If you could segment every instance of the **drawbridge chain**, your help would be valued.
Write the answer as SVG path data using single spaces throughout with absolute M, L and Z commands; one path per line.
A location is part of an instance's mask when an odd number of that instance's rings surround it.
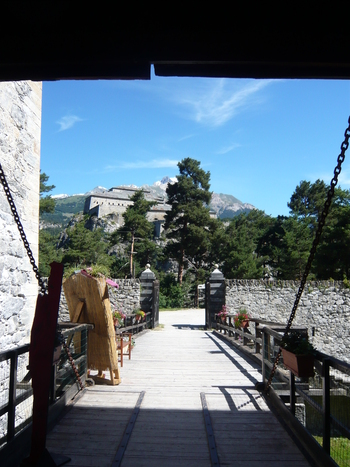
M 345 159 L 345 153 L 349 146 L 350 130 L 350 116 L 348 122 L 348 126 L 344 134 L 345 138 L 341 145 L 341 152 L 337 159 L 337 165 L 334 170 L 334 175 L 330 183 L 330 187 L 328 191 L 327 196 L 322 213 L 319 219 L 318 226 L 309 256 L 301 281 L 296 297 L 288 322 L 282 339 L 284 339 L 291 328 L 297 309 L 298 305 L 306 283 L 308 275 L 309 275 L 316 250 L 320 240 L 325 221 L 329 211 L 334 194 L 335 188 L 338 182 L 338 178 L 341 171 L 341 166 Z M 281 350 L 279 350 L 275 358 L 274 364 L 265 389 L 267 391 L 271 384 L 281 355 Z
M 22 240 L 31 264 L 35 275 L 39 285 L 41 293 L 44 295 L 47 293 L 47 287 L 44 281 L 40 276 L 38 267 L 35 262 L 35 260 L 25 233 L 18 213 L 8 184 L 1 164 L 0 165 L 0 179 L 4 189 L 5 193 L 7 199 L 12 213 L 20 234 Z
M 34 273 L 38 282 L 42 296 L 48 294 L 47 285 L 40 275 L 38 266 L 37 266 L 31 249 L 28 241 L 15 204 L 1 164 L 0 162 L 0 181 L 3 186 L 5 193 L 7 199 L 12 213 L 20 234 L 22 240 L 28 256 Z M 68 347 L 64 340 L 63 340 L 62 344 L 65 349 L 67 355 L 70 363 L 75 374 L 80 387 L 82 390 L 84 387 Z

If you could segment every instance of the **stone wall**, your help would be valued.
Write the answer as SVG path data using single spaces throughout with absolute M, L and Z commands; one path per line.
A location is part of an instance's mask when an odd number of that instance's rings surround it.
M 42 90 L 41 83 L 26 81 L 20 82 L 0 82 L 0 162 L 4 171 L 25 232 L 36 262 L 38 262 L 39 195 L 40 169 L 41 102 Z M 4 191 L 1 185 L 0 190 L 0 314 L 1 335 L 0 351 L 29 342 L 30 331 L 34 314 L 38 289 L 37 282 L 6 199 Z
M 343 360 L 350 362 L 350 289 L 344 287 L 343 282 L 318 281 L 307 283 L 300 301 L 293 324 L 307 327 L 310 338 L 318 350 Z M 286 324 L 293 306 L 300 282 L 286 281 L 240 280 L 226 280 L 226 304 L 233 313 L 244 307 L 252 317 L 280 322 Z
M 112 287 L 108 288 L 110 299 L 117 307 L 119 309 L 126 313 L 131 313 L 135 309 L 140 307 L 140 283 L 139 279 L 113 279 L 119 286 L 118 290 Z M 67 304 L 63 289 L 62 289 L 59 312 L 59 321 L 69 321 L 69 313 Z

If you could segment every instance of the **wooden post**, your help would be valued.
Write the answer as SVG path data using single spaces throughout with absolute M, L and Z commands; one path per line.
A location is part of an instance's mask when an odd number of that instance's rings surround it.
M 215 265 L 216 269 L 212 272 L 207 282 L 208 286 L 206 286 L 206 327 L 210 329 L 211 328 L 217 328 L 215 318 L 215 314 L 219 312 L 225 303 L 225 279 L 223 275 L 217 268 L 218 265 Z
M 290 410 L 294 417 L 295 415 L 295 405 L 296 401 L 295 388 L 295 377 L 294 375 L 290 370 Z
M 153 283 L 153 287 L 152 308 L 152 312 L 151 327 L 154 328 L 158 326 L 159 326 L 159 281 L 154 279 Z
M 159 282 L 158 285 L 158 294 L 154 289 L 154 284 L 156 277 L 154 273 L 150 270 L 150 266 L 148 263 L 145 270 L 141 273 L 140 278 L 141 288 L 140 303 L 140 307 L 143 311 L 148 312 L 152 312 L 151 320 L 151 324 L 152 328 L 159 324 Z M 154 299 L 158 299 L 158 304 L 154 303 Z
M 325 359 L 323 362 L 323 373 L 322 377 L 323 381 L 323 449 L 330 455 L 330 388 L 329 365 L 329 360 Z
M 265 366 L 266 351 L 267 341 L 266 343 L 267 337 L 265 332 L 262 332 L 262 381 L 265 385 L 266 377 L 266 364 Z
M 256 339 L 263 337 L 262 336 L 262 334 L 260 330 L 259 323 L 257 322 L 255 322 L 255 335 Z M 259 354 L 261 351 L 261 347 L 260 343 L 257 342 L 257 339 L 255 342 L 255 353 Z
M 33 424 L 31 446 L 31 451 L 28 459 L 29 463 L 36 465 L 42 456 L 50 456 L 45 449 L 48 411 L 49 397 L 51 380 L 55 338 L 60 297 L 61 291 L 63 268 L 62 264 L 53 262 L 51 265 L 51 272 L 48 283 L 48 294 L 38 296 L 36 309 L 31 332 L 31 338 L 29 354 L 29 365 L 32 377 L 33 397 Z M 49 462 L 47 465 L 56 465 Z
M 18 356 L 15 352 L 11 355 L 10 362 L 10 378 L 9 385 L 8 418 L 8 426 L 7 435 L 8 441 L 14 437 L 15 431 L 15 411 L 16 403 L 15 405 L 16 397 L 16 390 L 17 374 Z

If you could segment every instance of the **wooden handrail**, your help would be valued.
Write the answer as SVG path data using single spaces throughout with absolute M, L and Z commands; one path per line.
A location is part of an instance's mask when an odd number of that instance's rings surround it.
M 26 344 L 0 353 L 0 362 L 10 360 L 10 367 L 8 379 L 8 401 L 0 407 L 0 416 L 7 414 L 7 432 L 1 441 L 7 441 L 1 447 L 0 454 L 6 446 L 16 435 L 19 430 L 19 426 L 15 428 L 15 421 L 16 407 L 23 402 L 31 397 L 33 393 L 30 382 L 31 379 L 29 371 L 25 379 L 26 383 L 22 384 L 17 381 L 18 357 L 29 353 L 30 344 Z M 60 323 L 59 327 L 64 337 L 77 333 L 87 333 L 88 330 L 93 328 L 93 325 L 87 324 L 75 324 L 71 327 L 71 323 Z M 70 368 L 58 372 L 54 371 L 55 377 L 53 384 L 54 388 L 59 387 L 62 396 L 68 381 L 64 376 L 72 373 Z M 85 353 L 77 357 L 76 364 L 81 364 L 86 367 L 87 353 L 85 348 Z M 20 426 L 21 430 L 29 426 L 32 417 L 30 416 L 22 422 Z M 56 376 L 63 380 L 63 383 L 58 383 Z M 17 389 L 23 389 L 20 395 L 17 395 Z M 68 384 L 69 391 L 76 390 Z M 60 401 L 53 398 L 55 403 Z M 75 395 L 72 392 L 72 397 Z
M 274 379 L 283 383 L 289 392 L 289 399 L 290 403 L 289 408 L 290 413 L 295 416 L 295 408 L 296 394 L 303 400 L 312 406 L 323 418 L 323 440 L 322 444 L 324 452 L 330 455 L 331 435 L 331 426 L 335 427 L 344 437 L 350 438 L 350 426 L 346 426 L 333 416 L 331 412 L 330 398 L 333 387 L 331 383 L 332 375 L 330 371 L 331 368 L 348 376 L 350 375 L 350 364 L 334 357 L 316 350 L 315 359 L 315 368 L 322 379 L 322 406 L 317 402 L 308 394 L 304 388 L 305 385 L 310 383 L 296 383 L 294 374 L 290 372 L 288 377 L 285 370 L 281 368 L 277 368 Z M 251 319 L 250 321 L 255 323 L 255 334 L 245 329 L 241 330 L 235 329 L 232 323 L 232 314 L 227 315 L 228 323 L 223 324 L 218 319 L 217 326 L 217 330 L 224 333 L 224 338 L 228 338 L 232 343 L 244 351 L 248 348 L 247 343 L 251 343 L 255 344 L 256 355 L 261 359 L 263 380 L 264 385 L 268 377 L 267 373 L 273 368 L 273 359 L 279 349 L 279 344 L 283 336 L 286 326 L 281 324 L 258 319 Z M 307 328 L 300 326 L 293 326 L 292 330 L 301 331 L 307 333 Z M 236 336 L 243 336 L 242 342 L 238 345 Z M 273 387 L 269 389 L 278 397 L 276 392 Z M 345 382 L 346 386 L 350 389 L 350 384 Z M 251 349 L 248 355 L 252 356 Z

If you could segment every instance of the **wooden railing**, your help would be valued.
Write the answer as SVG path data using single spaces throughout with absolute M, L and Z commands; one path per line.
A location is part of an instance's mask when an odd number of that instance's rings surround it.
M 136 319 L 136 315 L 134 313 L 130 314 L 127 314 L 125 319 L 124 320 L 124 325 L 117 328 L 116 327 L 116 332 L 119 333 L 128 332 L 134 334 L 140 333 L 146 329 L 150 329 L 152 325 L 151 324 L 151 317 L 152 313 L 148 311 L 145 315 L 144 319 L 139 321 L 139 323 Z
M 290 414 L 299 421 L 295 425 L 301 424 L 313 437 L 312 441 L 317 441 L 318 447 L 322 446 L 323 452 L 329 455 L 329 463 L 324 455 L 319 457 L 319 465 L 345 465 L 350 456 L 350 364 L 320 352 L 316 352 L 314 367 L 315 374 L 313 378 L 298 378 L 283 366 L 283 359 L 281 359 L 274 376 L 269 394 L 271 400 L 278 401 L 288 408 Z M 275 358 L 279 350 L 282 337 L 285 330 L 285 325 L 251 318 L 249 328 L 243 329 L 234 329 L 234 315 L 228 315 L 224 323 L 217 319 L 217 331 L 236 346 L 261 363 L 262 371 L 262 387 L 266 384 L 271 372 Z M 301 327 L 291 328 L 307 334 L 307 328 Z M 297 408 L 303 412 L 304 417 L 298 413 Z M 314 451 L 318 450 L 315 445 Z
M 9 456 L 7 447 L 17 438 L 21 436 L 31 424 L 32 416 L 32 389 L 30 372 L 28 368 L 29 358 L 29 344 L 0 353 L 0 373 L 1 385 L 3 389 L 0 393 L 0 420 L 8 419 L 6 423 L 0 424 L 0 465 L 7 465 L 5 461 Z M 76 381 L 76 376 L 69 362 L 66 352 L 62 350 L 59 360 L 53 365 L 53 369 L 50 396 L 49 421 L 57 416 L 57 412 L 64 408 L 66 402 L 74 397 L 79 392 L 80 387 Z M 86 378 L 87 360 L 87 332 L 94 327 L 88 324 L 60 323 L 59 328 L 68 346 L 81 379 L 84 384 Z M 17 450 L 12 448 L 12 454 Z M 20 442 L 16 444 L 26 444 Z

